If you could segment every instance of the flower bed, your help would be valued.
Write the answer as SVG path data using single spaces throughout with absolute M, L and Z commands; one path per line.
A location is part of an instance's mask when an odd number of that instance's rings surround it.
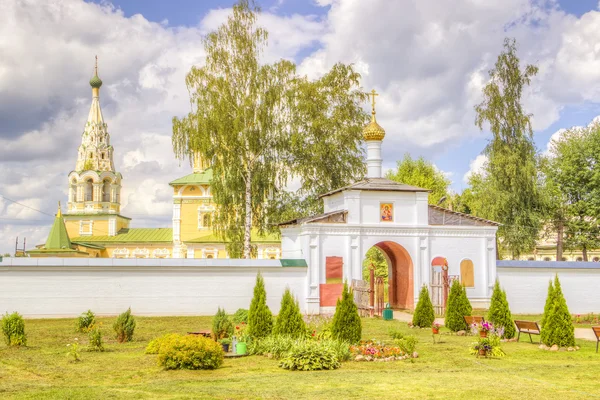
M 390 361 L 406 359 L 412 357 L 406 353 L 399 347 L 387 346 L 383 344 L 372 341 L 361 341 L 358 345 L 352 346 L 351 345 L 350 350 L 352 357 L 355 361 Z

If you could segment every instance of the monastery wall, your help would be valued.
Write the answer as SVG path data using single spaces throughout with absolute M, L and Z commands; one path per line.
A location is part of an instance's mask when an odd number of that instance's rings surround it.
M 501 286 L 505 289 L 512 314 L 539 314 L 543 313 L 549 282 L 558 274 L 564 296 L 571 314 L 596 313 L 600 312 L 600 263 L 567 262 L 517 261 L 497 261 L 497 273 Z
M 214 315 L 219 307 L 225 308 L 228 313 L 233 313 L 239 308 L 248 309 L 252 298 L 256 275 L 260 271 L 264 277 L 267 294 L 267 302 L 273 313 L 278 313 L 283 293 L 288 286 L 298 299 L 301 308 L 304 312 L 306 301 L 306 267 L 282 267 L 279 260 L 204 259 L 125 259 L 51 258 L 4 258 L 0 265 L 0 313 L 16 311 L 28 318 L 74 317 L 89 309 L 100 315 L 117 315 L 130 307 L 135 315 L 146 316 L 175 315 Z

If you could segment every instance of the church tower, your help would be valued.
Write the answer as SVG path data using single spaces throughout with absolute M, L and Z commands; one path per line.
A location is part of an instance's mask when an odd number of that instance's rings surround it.
M 115 236 L 120 229 L 128 227 L 130 219 L 120 215 L 120 196 L 122 175 L 115 170 L 113 159 L 113 147 L 110 142 L 110 138 L 100 105 L 99 94 L 102 82 L 98 75 L 97 56 L 93 75 L 89 83 L 92 88 L 92 102 L 78 151 L 75 169 L 68 175 L 69 185 L 69 193 L 67 211 L 64 216 L 68 232 L 71 237 L 88 236 Z
M 382 178 L 382 158 L 381 151 L 382 141 L 385 136 L 385 130 L 376 122 L 375 97 L 378 95 L 373 88 L 369 96 L 372 97 L 372 117 L 370 122 L 363 130 L 363 136 L 367 144 L 367 178 Z

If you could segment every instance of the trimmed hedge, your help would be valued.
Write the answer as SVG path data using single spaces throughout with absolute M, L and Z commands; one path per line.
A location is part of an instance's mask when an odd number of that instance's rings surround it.
M 178 335 L 172 335 L 169 339 L 162 342 L 159 347 L 158 360 L 158 364 L 168 370 L 173 369 L 188 369 L 192 370 L 207 369 L 216 369 L 222 365 L 224 358 L 224 353 L 221 345 L 213 340 L 204 337 L 188 335 L 184 336 Z

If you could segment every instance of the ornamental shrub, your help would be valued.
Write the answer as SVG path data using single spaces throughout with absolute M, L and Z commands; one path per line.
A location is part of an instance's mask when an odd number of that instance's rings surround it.
M 232 319 L 234 324 L 244 323 L 248 323 L 248 310 L 239 308 L 234 314 Z
M 298 342 L 282 360 L 279 365 L 282 368 L 292 370 L 310 371 L 315 370 L 329 370 L 339 368 L 341 364 L 336 354 L 335 350 L 331 348 L 330 344 L 308 340 Z
M 6 313 L 2 318 L 1 323 L 2 331 L 5 337 L 5 340 L 8 346 L 25 346 L 27 342 L 27 337 L 25 331 L 24 321 L 21 315 L 16 312 L 14 312 L 11 314 Z
M 500 288 L 499 280 L 496 280 L 491 300 L 490 307 L 488 311 L 487 319 L 492 322 L 495 327 L 498 328 L 503 327 L 504 331 L 503 338 L 514 338 L 516 331 L 512 317 L 506 297 L 506 292 Z
M 454 280 L 451 287 L 446 306 L 445 326 L 452 331 L 468 330 L 469 328 L 464 320 L 464 316 L 470 316 L 472 312 L 472 308 L 466 294 L 466 290 L 458 280 Z
M 417 339 L 414 335 L 410 335 L 403 338 L 395 340 L 395 342 L 402 351 L 407 355 L 411 357 L 416 349 Z
M 264 285 L 264 281 L 261 274 L 257 273 L 256 283 L 254 289 L 254 294 L 248 313 L 248 334 L 254 338 L 261 338 L 270 335 L 273 328 L 273 319 L 272 314 L 266 303 L 266 291 Z
M 547 297 L 542 318 L 540 322 L 542 326 L 542 327 L 546 325 L 546 322 L 549 315 L 552 309 L 552 307 L 554 303 L 554 288 L 552 280 L 550 280 L 547 295 Z
M 187 336 L 176 335 L 161 344 L 158 355 L 158 364 L 166 369 L 189 369 L 193 370 L 204 369 L 216 369 L 222 365 L 224 358 L 224 353 L 221 345 L 213 340 L 199 336 L 185 335 Z
M 273 328 L 273 335 L 286 335 L 297 338 L 306 336 L 306 325 L 301 314 L 297 300 L 293 296 L 289 288 L 287 288 L 282 298 L 280 311 Z
M 549 313 L 546 318 L 546 325 L 542 326 L 541 339 L 544 344 L 548 346 L 557 345 L 560 347 L 575 346 L 574 327 L 564 296 L 563 296 L 561 287 L 557 274 L 554 281 L 553 296 L 553 304 Z
M 233 325 L 231 321 L 225 312 L 225 310 L 219 307 L 217 312 L 212 322 L 212 333 L 215 340 L 231 337 L 233 335 L 234 329 Z
M 360 317 L 358 313 L 358 309 L 353 299 L 352 293 L 345 281 L 343 289 L 342 298 L 337 300 L 336 309 L 332 322 L 331 333 L 332 338 L 351 344 L 359 343 L 362 335 L 362 329 Z
M 76 330 L 79 332 L 86 332 L 90 330 L 91 328 L 95 323 L 95 315 L 91 310 L 87 310 L 89 311 L 83 313 L 78 317 L 76 326 Z
M 95 325 L 89 329 L 88 338 L 89 338 L 89 342 L 88 351 L 97 351 L 102 352 L 105 350 L 101 332 L 99 326 Z
M 423 285 L 420 294 L 418 302 L 413 315 L 412 324 L 415 326 L 423 328 L 424 327 L 431 327 L 435 319 L 435 315 L 432 303 L 430 298 L 428 289 L 426 285 Z
M 133 336 L 136 325 L 135 318 L 131 314 L 131 309 L 129 308 L 125 313 L 120 314 L 113 326 L 114 331 L 115 329 L 117 341 L 120 343 L 132 341 Z
M 167 344 L 172 341 L 180 337 L 182 335 L 172 333 L 171 334 L 167 334 L 153 340 L 149 343 L 145 350 L 145 354 L 158 354 L 162 345 Z
M 254 355 L 262 355 L 271 358 L 279 359 L 287 355 L 287 354 L 292 348 L 298 340 L 290 336 L 269 335 L 270 336 L 257 340 L 253 341 L 248 349 L 249 354 Z

